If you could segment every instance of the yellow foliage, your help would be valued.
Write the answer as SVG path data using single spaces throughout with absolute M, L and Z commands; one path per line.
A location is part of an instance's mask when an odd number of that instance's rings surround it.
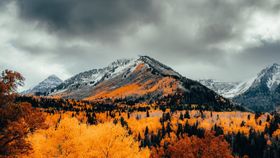
M 170 77 L 164 77 L 151 86 L 150 85 L 151 81 L 149 81 L 149 80 L 144 83 L 136 83 L 125 85 L 121 87 L 117 88 L 113 90 L 109 89 L 103 89 L 105 90 L 99 92 L 96 94 L 85 99 L 86 100 L 92 100 L 100 98 L 123 98 L 127 96 L 131 96 L 136 95 L 134 96 L 141 95 L 142 95 L 150 93 L 163 89 L 163 96 L 166 96 L 175 92 L 175 91 L 178 87 L 178 82 L 174 79 Z
M 33 148 L 33 152 L 27 157 L 60 157 L 92 157 L 101 158 L 106 157 L 123 158 L 130 157 L 132 158 L 149 157 L 150 154 L 148 149 L 143 150 L 139 149 L 139 144 L 134 140 L 132 136 L 128 135 L 127 131 L 119 125 L 115 125 L 111 123 L 107 123 L 101 124 L 94 126 L 89 126 L 85 124 L 79 122 L 76 118 L 72 118 L 66 117 L 60 121 L 60 123 L 56 128 L 53 126 L 46 130 L 39 130 L 29 137 L 29 141 L 31 142 Z
M 144 136 L 144 132 L 147 126 L 149 129 L 149 131 L 154 131 L 156 133 L 159 128 L 160 130 L 161 126 L 161 125 L 158 117 L 147 117 L 145 118 L 141 118 L 140 120 L 134 119 L 136 118 L 131 118 L 127 120 L 128 125 L 131 129 L 135 137 L 140 133 L 142 137 Z
M 280 129 L 278 129 L 273 133 L 273 137 L 276 137 L 280 138 Z

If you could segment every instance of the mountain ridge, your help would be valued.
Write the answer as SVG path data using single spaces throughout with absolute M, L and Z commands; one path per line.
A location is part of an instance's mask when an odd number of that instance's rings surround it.
M 233 109 L 232 103 L 200 83 L 182 76 L 171 68 L 153 58 L 146 56 L 141 56 L 136 59 L 124 59 L 113 62 L 106 67 L 98 69 L 94 69 L 80 73 L 66 80 L 55 88 L 50 91 L 49 97 L 55 97 L 68 98 L 91 101 L 101 101 L 122 102 L 138 103 L 145 102 L 150 104 L 154 103 L 161 104 L 165 104 L 172 103 L 177 105 L 182 104 L 196 104 L 205 105 L 207 108 L 219 110 L 228 109 Z

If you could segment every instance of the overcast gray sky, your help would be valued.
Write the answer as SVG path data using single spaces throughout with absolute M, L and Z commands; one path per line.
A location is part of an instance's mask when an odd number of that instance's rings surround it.
M 211 78 L 226 81 L 241 81 L 252 77 L 263 68 L 276 62 L 280 64 L 280 0 L 164 0 L 0 0 L 0 70 L 11 69 L 21 72 L 26 78 L 26 89 L 33 86 L 51 74 L 55 74 L 64 79 L 82 71 L 105 66 L 117 59 L 136 57 L 140 55 L 148 55 L 171 67 L 183 75 L 192 79 Z

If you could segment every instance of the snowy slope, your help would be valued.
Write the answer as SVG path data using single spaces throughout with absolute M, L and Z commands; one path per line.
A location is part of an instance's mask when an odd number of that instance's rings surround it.
M 206 79 L 208 80 L 198 80 L 198 82 L 199 82 L 210 89 L 211 89 L 217 93 L 227 98 L 231 98 L 232 97 L 231 94 L 232 93 L 231 91 L 236 88 L 239 84 L 238 82 L 224 82 L 211 79 Z
M 232 98 L 239 95 L 243 94 L 245 92 L 251 87 L 255 80 L 255 78 L 253 78 L 247 81 L 243 82 L 242 82 L 238 84 L 237 84 L 231 89 L 230 89 L 227 91 L 223 93 L 223 96 L 227 98 Z
M 102 81 L 107 80 L 124 72 L 125 71 L 129 71 L 133 69 L 135 67 L 136 61 L 135 59 L 120 59 L 118 60 L 113 62 L 109 65 L 106 67 L 98 69 L 94 69 L 80 73 L 66 80 L 61 84 L 59 86 L 52 90 L 54 94 L 63 92 L 67 90 L 73 90 L 78 89 L 82 87 L 89 87 L 94 86 L 101 82 Z

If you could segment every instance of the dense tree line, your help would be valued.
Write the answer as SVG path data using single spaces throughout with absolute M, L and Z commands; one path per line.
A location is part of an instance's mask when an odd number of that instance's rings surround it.
M 269 116 L 266 121 L 270 122 L 270 126 L 265 128 L 264 132 L 258 132 L 253 129 L 249 130 L 249 135 L 239 132 L 235 134 L 224 134 L 223 129 L 215 124 L 212 128 L 210 132 L 214 134 L 212 137 L 214 136 L 220 138 L 221 142 L 226 141 L 230 150 L 234 156 L 242 157 L 247 156 L 255 158 L 278 158 L 280 155 L 280 145 L 278 137 L 273 137 L 272 135 L 279 127 L 280 122 L 280 118 L 278 113 L 273 113 L 274 118 L 270 121 Z M 173 155 L 180 155 L 176 149 L 174 142 L 170 144 L 170 141 L 164 141 L 168 138 L 171 138 L 174 134 L 177 138 L 178 142 L 183 143 L 179 141 L 187 139 L 193 136 L 197 139 L 201 139 L 206 141 L 209 136 L 209 132 L 204 131 L 206 130 L 199 128 L 199 123 L 197 122 L 191 126 L 186 120 L 185 124 L 177 123 L 177 130 L 173 130 L 172 125 L 170 122 L 173 115 L 169 112 L 165 112 L 160 119 L 161 124 L 161 128 L 156 131 L 158 132 L 150 131 L 148 127 L 146 127 L 143 137 L 139 133 L 137 138 L 140 143 L 140 147 L 148 147 L 156 150 L 154 152 L 156 155 L 160 153 L 161 157 L 173 157 Z M 179 119 L 186 119 L 190 117 L 188 111 L 184 112 L 186 113 L 181 113 Z M 124 125 L 129 129 L 126 122 L 121 124 Z M 206 146 L 211 150 L 212 146 Z M 203 117 L 203 112 L 201 111 L 201 117 Z M 251 119 L 249 114 L 247 119 Z M 120 122 L 125 122 L 122 118 Z
M 226 134 L 221 127 L 215 124 L 212 128 L 212 133 L 217 137 L 222 136 L 228 143 L 233 155 L 242 157 L 245 156 L 260 158 L 262 157 L 269 158 L 279 157 L 279 141 L 278 137 L 272 137 L 272 134 L 279 128 L 280 118 L 278 113 L 272 113 L 273 119 L 268 117 L 266 121 L 270 123 L 270 126 L 267 126 L 264 132 L 258 132 L 253 129 L 250 130 L 249 137 L 245 133 L 237 132 L 239 133 Z M 185 113 L 180 113 L 179 119 L 182 120 L 190 118 L 189 110 L 193 109 L 193 107 L 187 106 L 168 106 L 160 105 L 153 108 L 163 110 L 162 118 L 160 118 L 161 128 L 156 131 L 151 131 L 147 126 L 143 135 L 138 134 L 137 139 L 140 143 L 140 147 L 147 147 L 151 148 L 162 149 L 162 151 L 166 157 L 172 157 L 170 152 L 173 144 L 169 142 L 164 142 L 165 139 L 174 135 L 177 137 L 178 141 L 187 137 L 197 137 L 197 139 L 205 139 L 205 130 L 199 127 L 199 123 L 197 122 L 191 126 L 187 120 L 184 124 L 180 123 L 177 124 L 177 129 L 174 131 L 171 123 L 172 113 L 176 112 L 185 111 Z M 87 123 L 93 125 L 99 124 L 95 114 L 105 112 L 108 117 L 115 118 L 123 112 L 127 113 L 127 117 L 129 118 L 131 112 L 146 112 L 146 117 L 150 117 L 149 107 L 140 107 L 136 108 L 132 106 L 119 107 L 115 105 L 101 104 L 96 104 L 85 101 L 78 101 L 70 99 L 32 98 L 34 97 L 20 97 L 17 101 L 26 101 L 30 103 L 35 107 L 44 108 L 48 112 L 63 111 L 84 112 L 86 113 Z M 113 121 L 115 124 L 119 123 L 131 133 L 132 130 L 126 121 L 123 117 L 119 117 Z M 200 108 L 200 114 L 198 117 L 204 119 L 204 112 L 205 108 Z M 257 113 L 254 117 L 258 117 L 262 114 Z M 243 121 L 239 126 L 244 126 L 245 122 Z M 164 112 L 169 108 L 171 112 Z M 247 119 L 253 119 L 248 115 Z

